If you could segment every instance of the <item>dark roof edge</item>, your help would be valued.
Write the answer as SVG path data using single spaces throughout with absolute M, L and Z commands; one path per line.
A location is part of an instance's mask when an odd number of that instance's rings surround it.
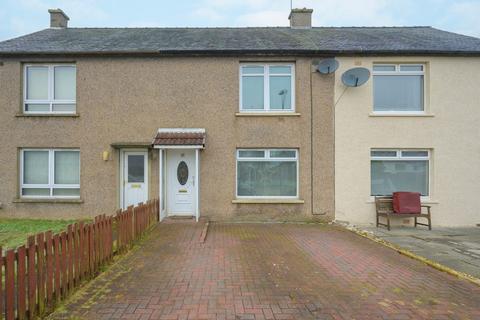
M 26 51 L 10 52 L 0 52 L 0 57 L 36 57 L 45 56 L 49 57 L 70 56 L 147 56 L 151 57 L 158 56 L 183 56 L 187 57 L 206 56 L 211 56 L 215 57 L 222 56 L 317 56 L 321 55 L 330 56 L 334 55 L 339 56 L 390 56 L 394 55 L 411 56 L 427 55 L 432 56 L 480 56 L 480 51 L 455 51 L 433 50 L 296 50 L 291 50 L 173 50 L 151 51 L 106 51 L 84 52 L 30 52 Z

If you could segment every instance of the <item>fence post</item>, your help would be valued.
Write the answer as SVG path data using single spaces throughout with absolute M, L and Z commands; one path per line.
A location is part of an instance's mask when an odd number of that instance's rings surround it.
M 26 274 L 26 249 L 24 245 L 17 248 L 17 318 L 20 320 L 25 319 L 26 315 L 26 280 L 25 282 Z
M 78 223 L 75 223 L 73 227 L 73 236 L 72 241 L 73 239 L 74 260 L 74 286 L 78 286 L 80 281 L 80 262 L 79 239 L 79 227 Z
M 54 246 L 54 262 L 55 266 L 54 273 L 54 290 L 55 298 L 56 302 L 59 302 L 61 298 L 61 285 L 60 281 L 61 277 L 61 272 L 60 251 L 60 236 L 59 234 L 55 234 L 53 238 Z
M 35 236 L 30 236 L 27 241 L 28 245 L 28 269 L 27 273 L 28 277 L 28 296 L 29 318 L 34 320 L 36 311 L 36 278 L 35 257 L 36 249 L 35 240 Z
M 5 271 L 5 291 L 6 295 L 5 300 L 5 316 L 6 320 L 15 320 L 15 281 L 14 277 L 15 273 L 14 269 L 15 259 L 15 251 L 12 249 L 6 252 Z
M 44 235 L 45 234 L 41 233 L 36 235 L 37 243 L 37 280 L 38 302 L 38 309 L 39 315 L 42 315 L 45 310 L 45 306 L 44 302 L 45 296 L 45 284 L 44 279 L 45 281 L 44 266 L 44 256 L 45 250 L 44 252 L 45 244 L 44 239 Z
M 74 276 L 73 278 L 75 256 L 73 250 L 74 246 L 73 235 L 73 226 L 68 224 L 67 229 L 67 243 L 68 265 L 68 291 L 70 294 L 73 290 L 73 286 Z
M 79 262 L 79 271 L 80 281 L 84 279 L 85 269 L 85 256 L 84 251 L 85 249 L 84 244 L 85 240 L 84 235 L 84 223 L 80 221 L 79 226 L 79 240 L 78 238 L 79 246 L 79 255 L 80 253 Z
M 3 305 L 4 299 L 3 282 L 3 278 L 4 277 L 0 276 L 0 320 L 4 319 L 3 318 Z M 3 249 L 0 245 L 0 275 L 4 274 L 3 273 L 4 258 L 3 255 Z
M 52 236 L 52 231 L 48 231 L 45 233 L 46 245 L 46 302 L 48 309 L 52 308 L 53 304 L 53 280 L 54 276 L 53 271 L 53 262 L 54 264 L 52 249 L 53 249 Z

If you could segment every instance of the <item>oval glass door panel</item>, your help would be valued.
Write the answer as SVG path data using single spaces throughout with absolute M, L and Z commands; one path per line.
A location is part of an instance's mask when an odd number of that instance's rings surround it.
M 177 171 L 177 178 L 180 185 L 184 185 L 187 183 L 188 179 L 189 171 L 188 173 L 188 168 L 187 164 L 183 161 L 182 161 L 178 164 Z

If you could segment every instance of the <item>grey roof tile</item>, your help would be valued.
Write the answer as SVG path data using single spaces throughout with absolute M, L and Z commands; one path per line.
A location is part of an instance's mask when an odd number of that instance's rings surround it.
M 47 29 L 6 41 L 0 43 L 0 55 L 31 54 L 95 54 L 152 53 L 175 54 L 243 54 L 247 53 L 298 54 L 441 54 L 480 55 L 480 39 L 444 31 L 429 27 L 317 27 L 310 29 L 292 29 L 288 27 L 267 27 L 263 28 L 81 28 Z

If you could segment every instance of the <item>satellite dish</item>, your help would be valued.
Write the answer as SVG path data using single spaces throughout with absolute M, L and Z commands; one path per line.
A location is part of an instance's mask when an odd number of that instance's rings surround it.
M 338 69 L 339 65 L 339 64 L 337 60 L 333 58 L 328 58 L 330 59 L 325 59 L 323 60 L 318 64 L 316 69 L 319 73 L 324 74 L 330 74 L 334 72 Z
M 357 87 L 362 85 L 366 83 L 370 77 L 370 72 L 368 69 L 361 67 L 356 67 L 358 68 L 354 68 L 350 69 L 343 73 L 342 77 L 342 81 L 345 86 L 350 87 Z

